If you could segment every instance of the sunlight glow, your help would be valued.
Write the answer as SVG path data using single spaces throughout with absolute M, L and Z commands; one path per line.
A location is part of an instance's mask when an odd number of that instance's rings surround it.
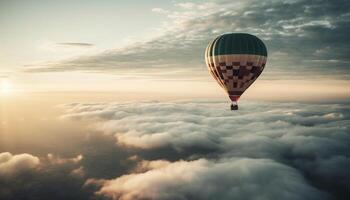
M 11 83 L 7 80 L 5 80 L 5 79 L 1 81 L 0 90 L 0 94 L 3 95 L 9 95 L 12 91 L 12 87 Z

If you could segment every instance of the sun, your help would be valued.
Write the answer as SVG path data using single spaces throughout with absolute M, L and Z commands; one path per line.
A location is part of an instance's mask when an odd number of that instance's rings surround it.
M 4 80 L 1 80 L 0 90 L 0 94 L 5 95 L 7 95 L 11 93 L 12 89 L 11 83 L 7 80 L 3 79 Z

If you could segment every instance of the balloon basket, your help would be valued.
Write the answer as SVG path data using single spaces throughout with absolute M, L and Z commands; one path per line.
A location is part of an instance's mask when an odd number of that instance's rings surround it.
M 235 104 L 231 104 L 231 110 L 238 110 L 238 105 L 237 104 L 233 105 Z

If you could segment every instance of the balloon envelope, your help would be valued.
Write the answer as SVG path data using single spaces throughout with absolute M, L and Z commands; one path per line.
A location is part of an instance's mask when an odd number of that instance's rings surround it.
M 265 45 L 258 37 L 245 33 L 231 33 L 225 34 L 219 36 L 208 44 L 205 54 L 205 59 L 209 71 L 214 78 L 227 93 L 233 104 L 237 105 L 237 101 L 247 88 L 259 77 L 265 66 L 267 58 L 267 50 Z

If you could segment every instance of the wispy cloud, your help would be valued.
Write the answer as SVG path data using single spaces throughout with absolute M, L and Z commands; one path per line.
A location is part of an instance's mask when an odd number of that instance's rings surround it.
M 158 29 L 160 36 L 116 50 L 105 51 L 105 53 L 52 63 L 48 63 L 23 69 L 28 72 L 66 71 L 68 70 L 112 72 L 131 75 L 140 73 L 149 76 L 156 72 L 172 74 L 173 76 L 182 77 L 190 73 L 204 74 L 206 69 L 203 57 L 205 47 L 216 35 L 227 32 L 247 32 L 257 35 L 263 39 L 268 46 L 269 52 L 268 70 L 265 77 L 272 77 L 275 71 L 283 71 L 285 76 L 290 72 L 298 72 L 296 76 L 312 77 L 313 75 L 336 76 L 348 74 L 347 64 L 349 60 L 347 53 L 349 49 L 347 41 L 350 23 L 349 2 L 340 0 L 334 2 L 327 1 L 315 2 L 303 0 L 290 2 L 284 1 L 247 1 L 240 3 L 225 1 L 206 3 L 182 3 L 175 5 L 178 9 L 174 11 L 163 10 L 162 8 L 156 8 L 152 10 L 165 15 L 171 20 Z M 340 60 L 331 67 L 326 63 L 316 63 L 312 61 L 321 59 L 330 60 Z M 319 51 L 327 47 L 332 51 Z
M 169 13 L 169 11 L 161 8 L 153 8 L 151 11 L 156 13 L 165 14 Z
M 95 45 L 91 43 L 85 43 L 69 42 L 65 42 L 61 43 L 56 43 L 57 46 L 68 47 L 91 47 Z

